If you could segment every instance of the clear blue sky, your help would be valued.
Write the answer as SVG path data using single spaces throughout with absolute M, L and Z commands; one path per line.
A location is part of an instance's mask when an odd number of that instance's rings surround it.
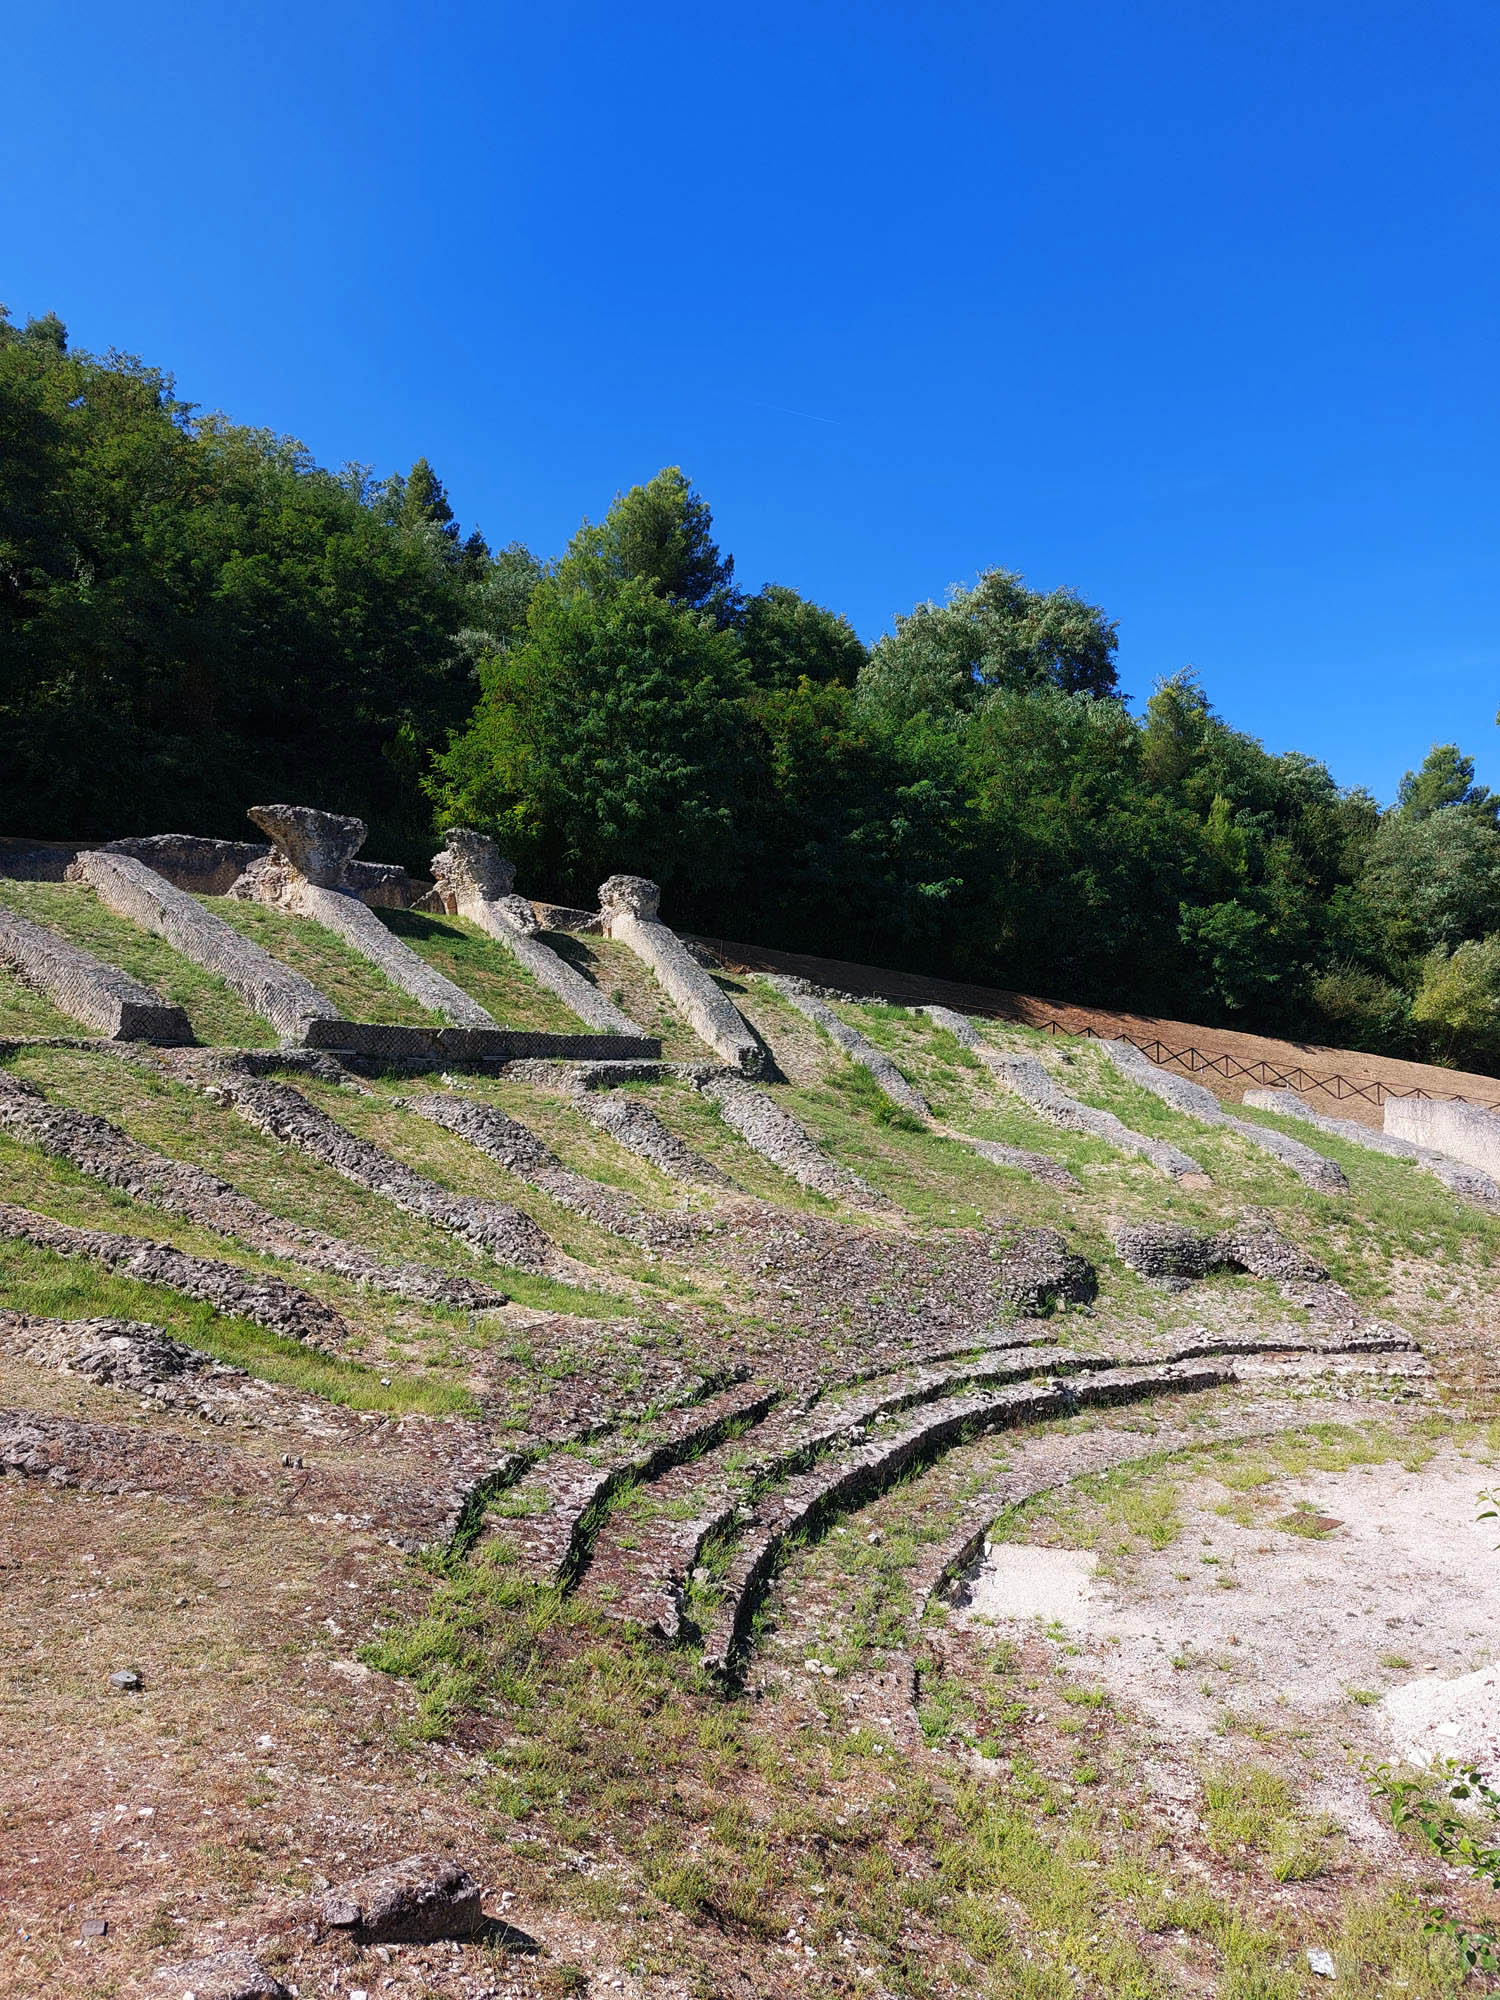
M 1040 4 L 664 6 L 452 4 L 107 5 L 10 10 L 0 71 L 0 295 L 18 316 L 57 309 L 79 345 L 122 347 L 173 368 L 186 397 L 302 437 L 325 462 L 433 460 L 466 523 L 550 554 L 618 489 L 680 462 L 708 499 L 745 585 L 780 580 L 848 613 L 864 636 L 990 562 L 1080 590 L 1120 619 L 1122 679 L 1138 699 L 1159 675 L 1195 663 L 1220 711 L 1276 748 L 1302 747 L 1384 797 L 1434 738 L 1457 738 L 1500 785 L 1500 436 L 1496 325 L 1500 294 L 1500 11 L 1493 5 Z

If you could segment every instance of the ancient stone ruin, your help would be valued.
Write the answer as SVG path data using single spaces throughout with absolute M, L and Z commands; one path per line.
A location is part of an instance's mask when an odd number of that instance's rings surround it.
M 860 972 L 677 935 L 649 879 L 611 875 L 588 912 L 548 902 L 481 831 L 451 828 L 425 882 L 361 857 L 363 823 L 302 805 L 254 807 L 255 842 L 147 834 L 94 847 L 26 849 L 0 885 L 0 1601 L 26 1753 L 0 1787 L 0 1864 L 16 1914 L 0 1986 L 24 1992 L 42 1935 L 77 1992 L 767 1995 L 1002 1991 L 1000 1966 L 1031 1965 L 1029 1992 L 1216 1992 L 1253 1932 L 1264 1994 L 1292 1994 L 1325 1939 L 1356 1991 L 1386 1991 L 1370 1938 L 1420 1938 L 1420 1869 L 1374 1820 L 1365 1768 L 1438 1746 L 1483 1761 L 1490 1697 L 1467 1683 L 1500 1648 L 1489 1592 L 1455 1585 L 1492 1559 L 1465 1516 L 1489 1470 L 1495 1183 L 1482 1114 L 1429 1101 L 1350 1119 L 1285 1086 L 1211 1090 L 1119 1036 L 1050 1035 L 909 973 L 896 1002 L 840 984 Z M 1252 1769 L 1260 1817 L 1219 1804 Z

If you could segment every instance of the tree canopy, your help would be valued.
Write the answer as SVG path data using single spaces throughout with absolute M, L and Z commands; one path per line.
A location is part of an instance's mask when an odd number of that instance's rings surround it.
M 1436 744 L 1408 773 L 1388 810 L 1302 753 L 1274 754 L 1220 717 L 1192 669 L 1164 677 L 1138 717 L 1118 692 L 1114 620 L 1072 590 L 1039 591 L 1000 566 L 901 617 L 868 648 L 845 618 L 781 582 L 743 591 L 705 500 L 678 466 L 628 489 L 549 561 L 466 528 L 429 460 L 378 480 L 363 466 L 326 470 L 296 441 L 186 404 L 168 374 L 131 355 L 77 353 L 54 314 L 16 326 L 0 311 L 0 831 L 98 838 L 174 828 L 242 837 L 246 805 L 276 795 L 364 815 L 372 854 L 423 867 L 442 826 L 463 822 L 494 833 L 537 893 L 587 904 L 603 876 L 621 869 L 655 876 L 682 924 L 795 949 L 970 977 L 1012 987 L 1451 1060 L 1500 1063 L 1500 805 L 1458 745 Z

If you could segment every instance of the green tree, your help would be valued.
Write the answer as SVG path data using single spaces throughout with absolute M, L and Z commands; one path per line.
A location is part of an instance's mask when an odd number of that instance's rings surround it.
M 1486 811 L 1457 805 L 1419 815 L 1397 809 L 1385 817 L 1371 846 L 1368 862 L 1358 882 L 1356 906 L 1371 932 L 1382 941 L 1392 967 L 1440 948 L 1446 951 L 1500 929 L 1500 832 Z
M 529 600 L 525 637 L 481 661 L 481 700 L 469 723 L 439 758 L 429 788 L 444 824 L 469 824 L 491 832 L 551 892 L 589 904 L 600 879 L 614 871 L 647 873 L 673 888 L 676 914 L 708 920 L 723 913 L 718 900 L 744 867 L 734 816 L 748 773 L 741 708 L 745 670 L 734 637 L 636 577 L 595 578 L 592 588 L 565 569 L 540 581 Z
M 838 684 L 852 689 L 869 655 L 846 618 L 808 600 L 786 585 L 766 584 L 761 591 L 743 600 L 738 629 L 753 681 L 762 688 L 791 689 L 803 678 L 814 684 Z
M 1424 1030 L 1432 1056 L 1440 1062 L 1491 1060 L 1500 1055 L 1500 939 L 1499 935 L 1464 942 L 1450 952 L 1436 948 L 1423 962 L 1419 985 L 1411 1006 L 1412 1019 Z
M 55 322 L 0 326 L 0 712 L 11 771 L 0 805 L 5 830 L 101 836 L 175 826 L 241 836 L 245 806 L 269 794 L 306 798 L 368 818 L 374 850 L 418 860 L 427 848 L 428 810 L 417 781 L 428 751 L 460 722 L 474 699 L 471 664 L 456 644 L 477 585 L 471 560 L 447 532 L 441 486 L 421 464 L 394 489 L 322 470 L 296 442 L 196 413 L 177 398 L 170 378 L 134 358 L 72 351 Z
M 962 905 L 970 835 L 961 795 L 926 766 L 913 762 L 861 718 L 846 683 L 802 677 L 793 685 L 757 689 L 743 704 L 752 730 L 753 788 L 740 817 L 756 862 L 737 892 L 736 907 L 751 936 L 782 940 L 790 947 L 858 959 L 930 964 L 950 951 L 956 909 Z
M 1455 744 L 1434 745 L 1418 770 L 1405 772 L 1399 788 L 1396 811 L 1404 817 L 1421 819 L 1456 806 L 1471 809 L 1494 821 L 1500 812 L 1500 797 L 1474 782 L 1474 759 L 1463 754 Z
M 735 621 L 740 601 L 733 584 L 734 559 L 723 555 L 712 537 L 712 513 L 680 468 L 668 467 L 649 481 L 617 496 L 601 524 L 584 523 L 573 537 L 559 570 L 565 584 L 602 590 L 608 583 L 632 579 L 644 581 L 663 596 L 724 626 Z
M 1028 590 L 1019 574 L 991 568 L 971 588 L 953 587 L 945 604 L 925 603 L 895 621 L 895 631 L 876 642 L 858 681 L 862 708 L 887 725 L 898 725 L 924 713 L 938 719 L 960 718 L 996 691 L 1052 687 L 1064 693 L 1111 694 L 1115 689 L 1116 624 L 1068 589 L 1043 594 Z

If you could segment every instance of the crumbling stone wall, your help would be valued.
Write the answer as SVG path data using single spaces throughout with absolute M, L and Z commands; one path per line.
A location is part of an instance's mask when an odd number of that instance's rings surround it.
M 935 1024 L 947 1030 L 977 1055 L 994 1076 L 1027 1104 L 1056 1126 L 1102 1139 L 1118 1149 L 1140 1155 L 1174 1179 L 1203 1175 L 1199 1163 L 1172 1144 L 1134 1132 L 1112 1113 L 1082 1103 L 1063 1092 L 1036 1058 L 1007 1055 L 987 1044 L 964 1016 L 942 1006 L 928 1005 L 923 1010 Z
M 932 1117 L 930 1106 L 889 1057 L 833 1011 L 820 992 L 805 980 L 793 976 L 769 975 L 770 983 L 831 1038 L 851 1060 L 866 1068 L 892 1102 L 926 1124 Z
M 347 885 L 348 869 L 367 832 L 363 820 L 280 804 L 251 807 L 249 816 L 271 836 L 273 850 L 243 873 L 229 891 L 234 897 L 275 905 L 323 924 L 373 963 L 389 980 L 431 1011 L 461 1027 L 492 1028 L 498 1025 L 481 1005 L 392 934 Z
M 513 893 L 515 866 L 500 854 L 494 841 L 469 829 L 455 828 L 448 831 L 445 848 L 432 859 L 436 891 L 445 911 L 471 921 L 506 948 L 538 983 L 554 994 L 578 1018 L 599 1032 L 637 1037 L 644 1033 L 636 1023 L 536 935 L 542 925 L 533 904 Z
M 261 1253 L 301 1263 L 395 1295 L 482 1311 L 506 1304 L 506 1294 L 469 1278 L 423 1265 L 388 1265 L 361 1248 L 275 1215 L 201 1167 L 164 1156 L 139 1143 L 101 1117 L 49 1102 L 36 1088 L 21 1079 L 0 1073 L 0 1131 L 67 1161 L 83 1173 L 166 1212 L 236 1240 Z
M 345 1178 L 372 1191 L 514 1267 L 537 1273 L 563 1275 L 567 1264 L 538 1225 L 522 1211 L 503 1204 L 454 1194 L 339 1124 L 290 1085 L 256 1078 L 222 1059 L 211 1069 L 177 1071 L 220 1102 L 226 1102 L 259 1131 L 324 1163 Z
M 0 964 L 97 1034 L 113 1040 L 137 1040 L 164 1043 L 184 1043 L 194 1039 L 186 1014 L 122 971 L 99 960 L 78 945 L 0 905 Z
M 86 849 L 69 866 L 66 879 L 86 883 L 107 907 L 159 935 L 188 959 L 221 977 L 244 1003 L 271 1023 L 284 1039 L 301 1043 L 313 1021 L 336 1021 L 339 1009 L 309 981 L 277 960 L 134 856 Z
M 599 895 L 604 934 L 627 945 L 645 964 L 699 1038 L 733 1068 L 747 1076 L 760 1076 L 765 1066 L 764 1050 L 747 1023 L 707 971 L 692 957 L 675 933 L 659 920 L 659 885 L 638 876 L 614 875 L 601 884 Z
M 829 1198 L 863 1208 L 888 1207 L 887 1200 L 853 1172 L 830 1158 L 795 1117 L 762 1089 L 737 1074 L 711 1070 L 695 1078 L 700 1092 L 714 1103 L 727 1124 L 753 1149 L 802 1185 Z
M 341 1344 L 350 1330 L 335 1308 L 279 1278 L 254 1274 L 228 1262 L 191 1255 L 159 1242 L 69 1225 L 11 1204 L 0 1204 L 0 1234 L 65 1256 L 86 1258 L 142 1282 L 158 1284 L 211 1305 L 218 1311 L 247 1318 L 315 1348 Z
M 1272 1129 L 1235 1118 L 1224 1112 L 1217 1099 L 1204 1087 L 1157 1067 L 1132 1044 L 1121 1040 L 1106 1040 L 1101 1044 L 1124 1075 L 1178 1109 L 1206 1123 L 1222 1126 L 1279 1159 L 1310 1186 L 1325 1192 L 1346 1192 L 1348 1181 L 1337 1163 L 1298 1141 Z

